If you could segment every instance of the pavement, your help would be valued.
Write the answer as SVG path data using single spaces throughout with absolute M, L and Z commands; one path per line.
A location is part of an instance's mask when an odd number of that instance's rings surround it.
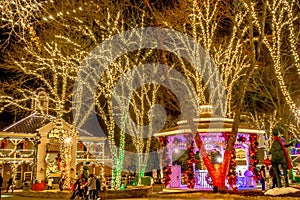
M 33 199 L 31 198 L 44 199 L 69 199 L 71 195 L 71 192 L 69 191 L 65 191 L 53 190 L 35 191 L 27 190 L 17 189 L 13 191 L 13 194 L 11 190 L 7 193 L 6 193 L 2 191 L 1 195 L 1 199 L 5 198 L 6 199 L 22 199 L 26 198 Z
M 215 193 L 210 189 L 195 189 L 179 188 L 181 189 L 175 188 L 170 188 L 166 189 L 166 188 L 161 191 L 154 192 L 140 199 L 172 199 L 174 200 L 179 198 L 184 199 L 195 199 L 193 197 L 198 200 L 211 199 L 229 199 L 225 197 L 229 195 L 230 199 L 249 199 L 249 196 L 251 196 L 251 199 L 256 198 L 265 200 L 270 198 L 264 195 L 260 188 L 252 188 L 254 187 L 244 188 L 238 188 L 238 191 L 226 190 L 228 191 L 222 191 Z M 11 199 L 15 200 L 20 199 L 20 200 L 29 199 L 36 199 L 34 200 L 43 199 L 52 200 L 59 199 L 69 199 L 71 195 L 71 191 L 49 190 L 37 191 L 33 191 L 29 190 L 27 191 L 19 190 L 14 190 L 14 193 L 12 195 L 11 191 L 8 193 L 2 193 L 1 197 L 7 199 L 7 200 Z M 292 184 L 291 186 L 300 190 L 300 183 L 296 184 Z M 123 197 L 119 195 L 119 197 L 109 198 L 101 198 L 104 199 L 120 199 Z M 285 197 L 282 199 L 295 199 L 295 197 Z M 109 190 L 108 193 L 112 193 L 115 191 Z M 116 193 L 126 192 L 124 191 L 117 191 Z M 271 199 L 276 197 L 270 197 Z

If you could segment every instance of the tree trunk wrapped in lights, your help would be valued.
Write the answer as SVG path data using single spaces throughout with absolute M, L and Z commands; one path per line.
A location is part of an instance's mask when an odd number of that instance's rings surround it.
M 293 114 L 297 111 L 295 101 L 288 87 L 292 83 L 287 83 L 289 74 L 284 72 L 285 68 L 293 68 L 299 75 L 300 69 L 299 54 L 297 33 L 299 32 L 295 9 L 298 9 L 297 1 L 266 1 L 261 4 L 255 1 L 247 6 L 247 1 L 239 1 L 233 4 L 220 1 L 198 1 L 194 0 L 185 2 L 192 7 L 185 9 L 177 8 L 182 15 L 177 14 L 175 8 L 164 13 L 174 13 L 176 20 L 184 19 L 183 23 L 174 23 L 175 18 L 162 16 L 159 12 L 151 9 L 154 18 L 160 18 L 165 21 L 157 24 L 169 25 L 173 28 L 180 28 L 193 31 L 187 35 L 192 35 L 210 52 L 217 52 L 216 59 L 217 64 L 224 72 L 224 83 L 229 94 L 228 101 L 235 98 L 231 93 L 236 85 L 236 80 L 243 79 L 244 69 L 258 67 L 261 63 L 257 62 L 250 66 L 245 58 L 249 55 L 255 59 L 255 54 L 251 53 L 248 45 L 252 46 L 253 51 L 258 51 L 258 58 L 261 42 L 268 51 L 263 52 L 273 60 L 269 60 L 273 67 L 281 89 L 275 93 L 282 93 Z M 2 26 L 9 29 L 13 35 L 19 29 L 26 28 L 25 34 L 17 34 L 19 35 L 31 37 L 25 44 L 32 42 L 37 43 L 37 38 L 41 38 L 42 44 L 36 45 L 42 53 L 30 52 L 28 59 L 24 57 L 21 63 L 16 61 L 15 66 L 11 64 L 3 66 L 13 67 L 20 73 L 24 72 L 24 77 L 33 76 L 27 80 L 39 80 L 47 85 L 55 102 L 63 100 L 63 105 L 68 105 L 67 97 L 72 95 L 60 95 L 70 92 L 67 90 L 62 92 L 61 90 L 72 84 L 66 82 L 69 80 L 74 80 L 77 68 L 73 63 L 80 63 L 82 58 L 74 58 L 74 55 L 84 55 L 82 49 L 87 49 L 85 40 L 73 42 L 73 38 L 89 38 L 88 41 L 93 41 L 97 44 L 100 40 L 97 36 L 100 31 L 92 32 L 101 28 L 101 38 L 107 38 L 103 32 L 110 31 L 106 36 L 117 34 L 111 30 L 119 30 L 118 25 L 122 18 L 113 19 L 114 14 L 106 16 L 98 13 L 101 6 L 94 3 L 88 4 L 84 7 L 77 6 L 74 10 L 69 8 L 53 9 L 47 9 L 47 13 L 39 12 L 41 8 L 49 8 L 45 0 L 36 5 L 36 1 L 25 1 L 5 0 L 0 4 L 3 21 L 9 22 L 11 26 Z M 62 52 L 53 43 L 45 41 L 42 32 L 47 37 L 56 31 L 43 30 L 44 22 L 49 27 L 54 27 L 59 24 L 63 25 L 61 30 L 70 27 L 65 36 L 63 31 L 58 31 L 54 39 L 63 41 L 63 50 L 73 49 L 70 58 Z M 16 90 L 18 94 L 16 98 L 8 93 L 6 101 L 7 105 L 15 105 L 19 103 L 20 108 L 25 109 L 20 102 L 25 102 L 27 96 L 26 91 L 29 84 L 21 84 L 27 87 Z M 114 141 L 114 125 L 112 125 L 112 119 L 104 120 L 107 127 L 112 128 L 109 132 L 109 142 Z M 233 149 L 227 149 L 224 155 L 225 169 L 229 164 L 228 157 L 230 159 Z M 200 90 L 202 81 L 196 76 L 191 82 L 198 84 L 196 88 Z M 255 26 L 255 37 L 249 35 L 248 25 Z M 102 18 L 93 18 L 95 15 L 111 19 L 110 23 L 103 23 Z M 230 19 L 225 28 L 218 30 L 224 19 Z M 284 59 L 288 53 L 293 65 L 285 63 Z M 205 97 L 201 92 L 197 92 L 199 101 L 204 101 Z M 112 118 L 111 112 L 103 112 L 103 118 Z M 98 29 L 95 23 L 89 23 L 90 18 L 101 23 Z M 218 37 L 219 33 L 225 34 L 230 32 L 232 37 L 228 34 L 223 38 Z M 9 52 L 12 57 L 20 57 L 16 52 Z M 44 53 L 44 47 L 48 46 L 47 51 L 51 52 L 50 55 Z M 88 13 L 92 16 L 81 17 L 82 13 Z M 93 8 L 94 13 L 86 10 L 89 6 Z M 231 9 L 231 5 L 239 5 L 243 8 L 238 7 Z M 18 41 L 22 49 L 27 46 Z M 233 112 L 228 103 L 229 115 Z M 122 158 L 115 153 L 114 159 Z M 222 44 L 223 39 L 230 42 Z M 49 37 L 49 41 L 53 41 L 54 37 Z M 229 28 L 228 24 L 237 25 Z M 53 84 L 62 81 L 64 84 Z M 79 117 L 80 122 L 86 119 Z M 117 5 L 111 9 L 119 9 Z M 1 106 L 0 111 L 7 106 Z M 145 1 L 149 8 L 149 1 Z M 75 11 L 68 14 L 68 10 Z M 221 13 L 227 14 L 232 16 L 225 16 Z M 268 30 L 264 27 L 272 26 Z M 238 72 L 232 76 L 231 72 Z M 70 109 L 64 108 L 66 113 Z M 35 69 L 28 68 L 27 64 Z M 54 78 L 48 81 L 49 76 Z M 194 12 L 186 14 L 190 10 Z M 2 38 L 14 38 L 10 36 Z M 283 48 L 284 44 L 289 48 Z M 100 110 L 103 106 L 97 106 Z M 186 21 L 191 23 L 186 25 Z M 123 23 L 120 27 L 125 27 Z M 37 35 L 34 30 L 38 30 Z M 109 92 L 105 92 L 109 97 Z M 20 96 L 24 97 L 20 101 Z M 207 155 L 202 156 L 207 159 Z M 2 32 L 6 34 L 7 30 Z M 295 134 L 296 130 L 291 132 Z M 256 41 L 257 45 L 253 46 Z
M 230 160 L 230 162 L 228 176 L 228 182 L 230 186 L 233 190 L 237 190 L 236 181 L 237 181 L 236 172 L 236 154 L 234 149 Z
M 196 133 L 195 140 L 197 147 L 199 148 L 201 157 L 209 173 L 213 183 L 213 186 L 219 189 L 226 189 L 225 183 L 227 174 L 228 172 L 228 167 L 230 163 L 230 161 L 232 157 L 232 151 L 225 151 L 222 164 L 213 164 L 207 153 L 199 133 Z
M 185 181 L 187 185 L 188 188 L 193 189 L 194 189 L 195 184 L 194 167 L 194 163 L 196 162 L 195 158 L 194 147 L 194 143 L 193 139 L 192 134 L 187 134 L 189 135 L 185 136 L 187 141 L 187 150 L 188 154 L 187 165 L 187 169 L 184 173 Z

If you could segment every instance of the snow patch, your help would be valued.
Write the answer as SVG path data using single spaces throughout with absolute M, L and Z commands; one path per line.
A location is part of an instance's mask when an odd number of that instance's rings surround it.
M 300 191 L 300 190 L 290 187 L 285 187 L 281 188 L 276 188 L 268 190 L 263 194 L 268 195 L 274 196 L 287 194 L 291 193 L 295 193 L 299 191 Z

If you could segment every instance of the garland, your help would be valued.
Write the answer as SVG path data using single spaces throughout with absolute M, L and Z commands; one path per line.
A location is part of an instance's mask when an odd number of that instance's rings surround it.
M 211 177 L 209 173 L 210 172 L 208 172 L 205 177 L 206 183 L 211 186 L 213 186 L 213 182 Z
M 233 190 L 235 190 L 237 189 L 236 182 L 237 179 L 236 174 L 236 155 L 235 148 L 232 152 L 229 165 L 229 170 L 227 176 L 228 183 Z M 231 133 L 223 133 L 223 138 L 224 136 L 226 146 L 228 145 L 228 141 Z M 242 143 L 246 141 L 246 138 L 243 136 L 239 136 L 237 139 L 237 141 Z
M 194 173 L 193 167 L 194 163 L 196 163 L 195 155 L 194 150 L 194 145 L 193 136 L 190 134 L 184 137 L 186 138 L 188 144 L 187 145 L 187 150 L 188 154 L 187 165 L 188 166 L 186 171 L 184 173 L 185 181 L 187 185 L 188 188 L 193 189 L 194 189 L 195 184 Z
M 246 137 L 242 135 L 240 135 L 239 137 L 238 135 L 237 141 L 241 143 L 247 142 L 246 141 Z
M 256 181 L 260 180 L 260 174 L 259 170 L 256 169 L 257 163 L 258 165 L 259 161 L 257 157 L 257 146 L 258 148 L 257 135 L 255 134 L 250 134 L 249 140 L 250 142 L 249 150 L 250 158 L 250 163 L 251 167 L 250 168 L 250 172 L 251 170 L 254 176 L 254 180 Z
M 228 176 L 228 183 L 233 190 L 236 190 L 237 189 L 236 182 L 237 179 L 236 174 L 236 155 L 235 148 L 232 152 L 231 158 L 230 161 Z
M 224 137 L 225 142 L 225 146 L 227 146 L 228 141 L 230 137 L 230 133 L 228 132 L 224 133 L 222 135 L 223 139 Z
M 164 184 L 166 186 L 168 186 L 169 185 L 171 180 L 170 176 L 172 172 L 171 170 L 170 161 L 171 161 L 169 157 L 168 149 L 163 147 L 165 147 L 166 145 L 167 147 L 168 141 L 169 143 L 168 138 L 167 136 L 163 137 L 159 137 L 159 140 L 162 148 L 163 148 L 162 159 L 162 166 L 164 166 L 163 168 Z

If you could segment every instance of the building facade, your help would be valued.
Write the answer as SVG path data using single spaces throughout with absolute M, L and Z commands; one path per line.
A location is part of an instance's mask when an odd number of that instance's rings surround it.
M 58 187 L 57 183 L 62 175 L 67 175 L 68 181 L 73 182 L 82 171 L 84 166 L 88 167 L 90 173 L 96 174 L 98 176 L 105 176 L 105 173 L 111 173 L 105 167 L 106 163 L 111 161 L 109 157 L 105 155 L 105 144 L 107 138 L 97 137 L 92 134 L 80 129 L 75 129 L 69 124 L 63 120 L 59 120 L 59 125 L 56 118 L 48 114 L 48 98 L 44 90 L 38 90 L 35 98 L 33 98 L 32 105 L 34 112 L 30 115 L 5 128 L 0 133 L 0 172 L 2 173 L 4 181 L 4 187 L 10 177 L 14 179 L 15 188 L 21 188 L 25 186 L 29 186 L 33 183 L 39 183 L 46 182 L 48 178 L 53 178 L 53 184 L 54 188 Z

